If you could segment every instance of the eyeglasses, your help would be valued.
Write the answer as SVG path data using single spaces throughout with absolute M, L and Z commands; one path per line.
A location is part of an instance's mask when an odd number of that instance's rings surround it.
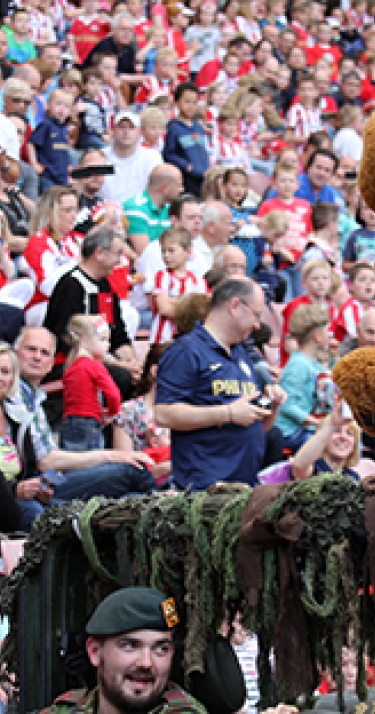
M 242 299 L 240 299 L 240 303 L 244 305 L 247 309 L 251 310 L 251 311 L 258 322 L 262 321 L 261 320 L 261 314 L 255 311 L 254 310 L 252 306 L 244 300 Z

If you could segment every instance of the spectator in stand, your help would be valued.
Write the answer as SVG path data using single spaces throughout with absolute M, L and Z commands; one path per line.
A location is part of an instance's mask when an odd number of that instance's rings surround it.
M 153 289 L 150 295 L 150 299 L 153 315 L 150 339 L 151 344 L 171 341 L 175 335 L 176 329 L 173 321 L 177 299 L 184 295 L 191 293 L 209 294 L 208 287 L 204 278 L 196 275 L 187 268 L 187 264 L 192 246 L 192 237 L 187 229 L 172 227 L 161 233 L 160 240 L 162 255 L 166 268 L 156 272 Z
M 301 277 L 298 262 L 306 246 L 309 233 L 311 229 L 311 205 L 304 199 L 297 197 L 296 191 L 298 187 L 298 177 L 295 168 L 289 164 L 279 163 L 275 169 L 274 180 L 277 193 L 277 197 L 266 200 L 261 205 L 258 211 L 258 216 L 262 217 L 275 210 L 281 211 L 286 215 L 289 225 L 289 230 L 278 242 L 279 247 L 283 249 L 283 260 L 280 273 L 287 283 L 287 291 L 285 297 L 286 303 L 297 297 L 302 293 Z
M 362 81 L 359 73 L 355 70 L 351 70 L 342 76 L 338 91 L 334 96 L 339 109 L 346 104 L 357 106 L 362 106 L 362 102 L 360 97 Z
M 62 275 L 78 262 L 81 244 L 83 236 L 74 230 L 78 206 L 77 194 L 73 188 L 66 186 L 57 186 L 49 190 L 47 198 L 46 221 L 42 229 L 31 236 L 23 253 L 21 264 L 22 271 L 33 280 L 36 288 L 34 296 L 28 307 L 26 317 L 28 324 L 39 325 L 43 323 L 48 301 L 56 284 Z
M 29 38 L 30 28 L 30 13 L 24 7 L 17 7 L 14 11 L 11 21 L 10 26 L 4 25 L 2 29 L 6 33 L 8 41 L 8 48 L 7 61 L 16 64 L 21 64 L 31 59 L 36 58 L 37 55 L 35 47 Z
M 48 188 L 57 184 L 67 185 L 68 178 L 69 154 L 68 133 L 66 125 L 66 121 L 72 110 L 72 96 L 62 90 L 54 90 L 51 94 L 48 102 L 46 119 L 40 123 L 30 136 L 28 142 L 28 152 L 30 163 L 40 178 L 39 190 L 41 194 Z
M 8 46 L 8 37 L 6 33 L 3 29 L 0 29 L 0 67 L 2 79 L 5 80 L 12 75 L 13 71 L 13 67 L 7 62 Z
M 211 156 L 211 161 L 214 165 L 216 163 L 226 168 L 235 167 L 240 167 L 246 171 L 249 167 L 249 162 L 245 148 L 238 134 L 238 127 L 240 116 L 239 111 L 227 103 L 220 111 L 218 119 L 218 135 Z
M 332 29 L 325 19 L 318 22 L 317 27 L 317 43 L 307 50 L 307 56 L 309 65 L 314 66 L 322 58 L 331 60 L 331 72 L 333 80 L 337 78 L 339 60 L 342 58 L 342 52 L 338 46 L 332 44 Z
M 106 38 L 110 30 L 110 24 L 103 21 L 101 17 L 98 13 L 99 7 L 99 0 L 81 0 L 80 7 L 83 13 L 74 19 L 69 31 L 67 39 L 68 41 L 68 49 L 72 57 L 74 63 L 79 66 L 83 65 L 88 55 L 94 46 L 100 41 Z
M 150 106 L 143 110 L 141 114 L 141 123 L 142 137 L 141 142 L 142 146 L 158 151 L 162 154 L 165 138 L 167 124 L 167 120 L 164 112 L 158 108 Z
M 358 166 L 361 159 L 363 151 L 363 134 L 365 121 L 362 109 L 358 106 L 344 105 L 339 111 L 337 118 L 337 124 L 338 130 L 334 138 L 333 147 L 335 154 L 339 160 L 344 156 L 352 157 L 356 161 Z
M 360 97 L 362 102 L 364 111 L 368 113 L 373 111 L 375 107 L 375 54 L 371 54 L 367 56 L 365 64 L 366 70 L 366 75 L 362 82 Z
M 127 10 L 133 22 L 136 43 L 141 50 L 147 42 L 146 34 L 151 25 L 151 21 L 145 17 L 144 10 L 144 3 L 140 0 L 127 0 L 126 5 Z
M 364 314 L 369 308 L 374 306 L 375 290 L 375 271 L 373 267 L 367 263 L 363 262 L 358 262 L 349 270 L 349 290 L 352 296 L 341 306 L 334 325 L 334 336 L 340 343 L 347 336 L 356 338 L 358 325 Z
M 194 118 L 197 110 L 199 95 L 197 87 L 191 81 L 178 85 L 175 94 L 175 100 L 179 110 L 179 114 L 177 118 L 170 121 L 167 127 L 163 155 L 165 161 L 174 165 L 181 170 L 185 189 L 189 193 L 199 196 L 205 173 L 209 166 L 206 136 L 203 128 Z
M 129 222 L 128 235 L 131 245 L 138 255 L 144 250 L 148 243 L 158 239 L 162 232 L 170 226 L 169 211 L 169 203 L 183 192 L 181 171 L 176 167 L 169 164 L 163 164 L 158 166 L 151 172 L 147 187 L 143 192 L 124 202 L 123 207 L 124 212 Z
M 212 0 L 204 0 L 199 7 L 197 17 L 197 22 L 190 25 L 185 34 L 185 40 L 189 48 L 191 56 L 190 63 L 192 80 L 194 80 L 197 74 L 206 62 L 214 59 L 221 37 L 220 32 L 215 22 L 216 10 L 216 3 Z
M 140 145 L 140 116 L 132 111 L 122 110 L 115 117 L 112 138 L 112 146 L 104 148 L 107 161 L 115 167 L 115 174 L 111 176 L 106 176 L 101 192 L 103 198 L 121 204 L 145 189 L 151 173 L 154 168 L 162 163 L 160 153 L 154 150 Z
M 134 99 L 135 104 L 144 107 L 147 105 L 148 101 L 156 92 L 161 91 L 166 92 L 171 97 L 173 97 L 177 79 L 177 55 L 175 51 L 168 47 L 163 46 L 156 54 L 154 70 L 152 75 L 148 75 L 143 81 L 141 85 L 136 91 Z
M 315 81 L 315 77 L 311 74 L 302 74 L 299 78 L 297 87 L 298 93 L 298 101 L 295 100 L 287 115 L 287 129 L 285 135 L 285 142 L 295 144 L 301 149 L 305 144 L 310 134 L 320 130 L 322 126 L 320 116 L 321 114 L 318 99 L 318 94 Z
M 333 152 L 327 149 L 318 149 L 312 153 L 307 162 L 305 172 L 299 176 L 299 186 L 296 192 L 296 197 L 303 198 L 307 200 L 313 206 L 318 200 L 330 203 L 337 203 L 336 191 L 328 184 L 336 169 L 338 164 L 337 158 Z
M 309 438 L 319 423 L 319 419 L 312 414 L 317 403 L 317 395 L 316 384 L 318 374 L 324 372 L 324 368 L 318 361 L 318 355 L 321 350 L 327 350 L 329 343 L 329 329 L 330 317 L 326 307 L 317 305 L 305 304 L 297 306 L 291 317 L 289 325 L 289 330 L 292 337 L 297 343 L 297 348 L 291 356 L 280 377 L 280 385 L 287 395 L 287 399 L 280 407 L 276 423 L 283 433 L 284 439 L 284 446 L 294 454 Z
M 293 4 L 290 12 L 292 20 L 290 24 L 297 36 L 298 45 L 302 48 L 308 47 L 310 42 L 310 37 L 308 28 L 310 17 L 310 4 L 305 0 L 297 0 Z
M 110 137 L 107 132 L 105 111 L 96 98 L 99 95 L 103 85 L 100 70 L 90 67 L 82 71 L 82 91 L 74 107 L 79 124 L 78 135 L 76 143 L 76 147 L 81 150 L 89 148 L 103 148 Z
M 327 261 L 333 269 L 340 270 L 341 256 L 340 258 L 338 231 L 339 211 L 339 207 L 329 203 L 318 202 L 312 207 L 311 218 L 312 230 L 308 237 L 306 248 L 301 258 L 302 263 L 317 259 L 323 259 Z
M 183 82 L 188 80 L 190 76 L 190 54 L 184 36 L 185 31 L 189 25 L 189 18 L 194 17 L 195 12 L 181 2 L 176 2 L 167 4 L 168 27 L 166 31 L 167 43 L 170 48 L 175 50 L 178 56 L 177 65 L 178 65 L 177 78 L 178 82 Z
M 375 264 L 375 212 L 367 206 L 363 198 L 360 198 L 359 209 L 359 219 L 363 225 L 359 228 L 351 233 L 344 249 L 343 258 L 343 268 L 345 272 L 349 272 L 358 262 L 365 262 L 371 265 Z
M 291 338 L 289 326 L 291 317 L 297 306 L 308 304 L 316 304 L 329 310 L 331 322 L 331 329 L 333 329 L 333 321 L 335 316 L 335 312 L 328 300 L 332 284 L 332 268 L 326 260 L 317 259 L 308 262 L 304 264 L 301 271 L 303 286 L 306 292 L 302 295 L 286 304 L 283 310 L 283 322 L 280 343 L 280 366 L 284 367 L 288 360 L 291 353 L 296 347 L 295 340 Z
M 112 33 L 97 43 L 89 53 L 84 63 L 84 67 L 91 66 L 94 62 L 95 55 L 101 53 L 109 53 L 114 54 L 117 58 L 117 71 L 128 84 L 137 84 L 139 79 L 135 74 L 134 24 L 133 21 L 127 12 L 118 12 L 112 19 L 111 25 Z
M 295 31 L 289 24 L 282 29 L 280 33 L 278 49 L 276 55 L 280 63 L 285 64 L 289 64 L 287 59 L 291 51 L 296 44 L 297 36 Z

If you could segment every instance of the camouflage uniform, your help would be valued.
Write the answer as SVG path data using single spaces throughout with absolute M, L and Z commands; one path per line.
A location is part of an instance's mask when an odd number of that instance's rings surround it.
M 97 689 L 89 691 L 81 689 L 67 692 L 57 698 L 50 707 L 42 710 L 41 714 L 97 714 Z M 207 714 L 205 707 L 196 700 L 189 694 L 173 683 L 169 683 L 167 690 L 165 690 L 163 697 L 164 702 L 160 703 L 156 708 L 150 710 L 149 714 Z

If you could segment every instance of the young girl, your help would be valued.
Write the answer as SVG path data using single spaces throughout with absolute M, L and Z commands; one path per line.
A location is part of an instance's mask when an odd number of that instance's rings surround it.
M 221 34 L 215 22 L 216 10 L 216 4 L 211 0 L 206 0 L 200 4 L 198 15 L 198 22 L 191 25 L 187 30 L 185 36 L 185 40 L 190 50 L 191 58 L 190 63 L 192 80 L 194 80 L 197 74 L 206 62 L 214 59 L 216 55 L 216 51 L 221 39 Z
M 102 363 L 109 349 L 109 326 L 101 316 L 74 315 L 69 322 L 67 330 L 72 347 L 63 377 L 64 410 L 61 434 L 61 448 L 73 451 L 84 451 L 92 449 L 99 449 L 104 447 L 104 441 L 102 429 L 103 419 L 103 408 L 98 394 L 102 393 L 105 398 L 108 416 L 112 417 L 118 414 L 121 404 L 120 391 L 105 367 Z
M 234 227 L 233 237 L 230 239 L 230 243 L 237 246 L 245 253 L 247 260 L 247 275 L 251 276 L 259 263 L 258 248 L 256 240 L 259 235 L 259 231 L 250 221 L 250 209 L 243 205 L 248 192 L 248 178 L 245 170 L 241 168 L 232 168 L 225 171 L 223 177 L 223 186 L 226 202 L 232 213 L 232 223 Z
M 218 117 L 220 111 L 228 99 L 228 90 L 223 82 L 216 81 L 208 86 L 206 96 L 205 127 L 210 147 L 212 148 L 218 136 Z
M 169 343 L 151 345 L 146 357 L 141 378 L 137 386 L 135 398 L 122 404 L 120 413 L 117 420 L 117 425 L 122 427 L 129 440 L 128 447 L 137 451 L 146 450 L 155 462 L 152 469 L 156 482 L 160 486 L 170 474 L 171 469 L 169 435 L 169 430 L 156 428 L 154 417 L 154 405 L 155 399 L 157 366 L 161 357 Z

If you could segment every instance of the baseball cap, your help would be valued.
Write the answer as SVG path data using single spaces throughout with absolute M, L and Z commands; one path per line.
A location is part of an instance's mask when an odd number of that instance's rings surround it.
M 141 124 L 140 117 L 139 115 L 133 112 L 126 110 L 122 110 L 116 114 L 114 122 L 115 126 L 117 126 L 122 120 L 126 119 L 133 124 L 134 127 L 139 128 Z

